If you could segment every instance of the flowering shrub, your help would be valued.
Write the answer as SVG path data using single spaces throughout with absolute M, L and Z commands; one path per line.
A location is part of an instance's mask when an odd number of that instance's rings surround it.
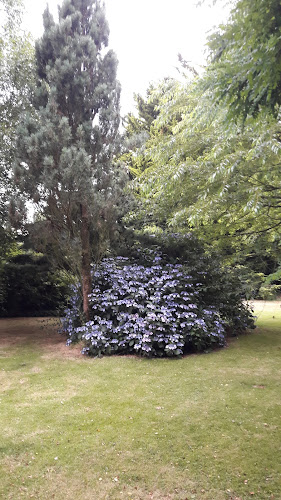
M 93 272 L 93 288 L 90 297 L 92 312 L 92 320 L 82 324 L 80 318 L 81 313 L 79 287 L 74 288 L 71 306 L 67 311 L 64 320 L 64 329 L 69 335 L 68 344 L 81 340 L 85 343 L 82 353 L 98 356 L 105 354 L 134 353 L 146 356 L 179 356 L 188 351 L 202 351 L 224 346 L 226 329 L 229 324 L 229 318 L 222 316 L 220 309 L 201 299 L 206 294 L 205 273 L 197 270 L 197 279 L 191 276 L 185 265 L 164 263 L 160 255 L 150 254 L 154 261 L 147 265 L 140 265 L 122 257 L 105 259 Z M 240 312 L 243 316 L 245 327 L 250 326 L 251 316 L 240 300 Z M 201 281 L 197 280 L 200 274 Z

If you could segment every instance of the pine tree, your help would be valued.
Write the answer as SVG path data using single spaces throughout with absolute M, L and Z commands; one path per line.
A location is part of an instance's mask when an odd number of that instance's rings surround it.
M 78 245 L 79 249 L 83 296 L 83 310 L 86 318 L 89 319 L 89 303 L 88 296 L 91 291 L 91 246 L 100 244 L 111 221 L 115 221 L 115 208 L 120 186 L 120 174 L 112 164 L 118 136 L 120 86 L 116 78 L 117 60 L 113 50 L 105 50 L 108 44 L 109 29 L 105 16 L 104 7 L 100 0 L 64 0 L 59 12 L 59 20 L 56 24 L 47 7 L 43 15 L 44 33 L 41 39 L 36 43 L 37 87 L 35 102 L 36 119 L 27 115 L 19 131 L 18 148 L 18 159 L 15 169 L 15 175 L 22 189 L 43 212 L 50 235 L 60 237 L 60 247 L 65 249 L 61 240 Z

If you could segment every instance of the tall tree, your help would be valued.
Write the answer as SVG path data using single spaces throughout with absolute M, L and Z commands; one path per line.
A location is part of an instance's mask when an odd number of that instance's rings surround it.
M 36 116 L 27 115 L 21 126 L 18 142 L 18 159 L 15 169 L 15 175 L 24 193 L 34 202 L 44 215 L 43 224 L 48 227 L 50 239 L 54 235 L 60 238 L 61 250 L 67 253 L 67 245 L 75 245 L 78 249 L 82 279 L 84 317 L 89 318 L 89 295 L 91 291 L 91 245 L 97 246 L 103 239 L 110 222 L 114 223 L 116 219 L 115 212 L 122 178 L 122 174 L 113 164 L 118 134 L 120 85 L 116 79 L 117 61 L 113 50 L 107 50 L 109 31 L 102 2 L 98 0 L 64 0 L 59 12 L 59 20 L 56 24 L 47 7 L 43 15 L 44 27 L 44 34 L 36 44 L 37 86 L 35 98 Z
M 124 142 L 124 147 L 125 151 L 121 158 L 126 164 L 133 176 L 139 175 L 142 172 L 152 166 L 150 158 L 145 156 L 145 144 L 149 142 L 153 137 L 159 133 L 158 127 L 154 128 L 154 124 L 160 113 L 160 105 L 165 95 L 170 95 L 170 91 L 175 84 L 174 79 L 166 77 L 158 83 L 150 83 L 144 98 L 139 94 L 134 95 L 136 114 L 130 113 L 125 117 L 124 123 L 125 127 Z M 166 125 L 160 132 L 161 134 L 169 132 Z
M 280 34 L 281 22 L 280 0 L 235 0 L 229 21 L 211 36 L 209 41 L 210 53 L 209 63 L 203 75 L 187 85 L 175 84 L 171 91 L 162 97 L 159 105 L 160 113 L 153 125 L 153 129 L 161 131 L 170 128 L 171 134 L 154 134 L 146 144 L 146 150 L 142 152 L 153 167 L 144 172 L 136 183 L 138 191 L 145 201 L 146 210 L 150 209 L 157 223 L 165 223 L 182 230 L 196 229 L 206 242 L 236 248 L 241 235 L 249 245 L 262 236 L 273 244 L 280 242 L 281 218 L 281 203 L 280 164 L 281 147 L 280 136 L 281 74 L 280 58 L 281 38 Z
M 125 130 L 123 143 L 124 151 L 121 158 L 128 168 L 133 176 L 137 175 L 148 167 L 149 165 L 143 155 L 140 154 L 141 146 L 142 148 L 150 137 L 151 129 L 151 125 L 158 115 L 157 105 L 159 104 L 159 96 L 154 94 L 156 87 L 151 83 L 147 89 L 145 98 L 138 94 L 134 94 L 134 98 L 137 116 L 130 112 L 124 119 L 124 124 Z
M 151 125 L 157 117 L 159 113 L 157 109 L 159 102 L 159 97 L 155 94 L 156 86 L 150 82 L 148 89 L 147 89 L 145 98 L 138 94 L 134 94 L 134 99 L 138 117 L 131 112 L 125 117 L 126 135 L 129 137 L 135 134 L 141 133 L 145 131 L 149 134 Z
M 261 235 L 266 235 L 265 244 L 269 247 L 280 240 L 281 221 L 280 146 L 280 121 L 264 110 L 259 113 L 258 119 L 250 117 L 242 124 L 227 122 L 228 108 L 222 104 L 214 107 L 212 97 L 207 93 L 203 95 L 196 80 L 193 84 L 175 84 L 171 91 L 163 97 L 160 103 L 160 113 L 153 126 L 154 130 L 169 129 L 169 134 L 155 133 L 146 144 L 144 154 L 146 161 L 151 160 L 150 168 L 143 172 L 135 182 L 137 191 L 143 200 L 146 212 L 152 213 L 155 223 L 162 225 L 167 224 L 178 230 L 185 231 L 195 230 L 206 243 L 218 246 L 227 253 L 236 251 L 243 242 L 253 248 L 256 241 L 260 241 Z
M 15 193 L 15 187 L 12 182 L 12 166 L 15 154 L 16 138 L 16 130 L 23 112 L 31 109 L 30 100 L 34 87 L 34 47 L 30 35 L 24 32 L 21 26 L 23 7 L 21 0 L 0 0 L 0 13 L 1 17 L 0 28 L 0 235 L 0 245 L 1 249 L 8 236 L 7 230 L 8 222 L 8 212 L 10 199 Z

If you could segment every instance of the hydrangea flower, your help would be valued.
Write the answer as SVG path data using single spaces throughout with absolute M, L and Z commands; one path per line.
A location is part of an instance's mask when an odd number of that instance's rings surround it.
M 201 351 L 224 345 L 226 328 L 231 324 L 237 324 L 242 329 L 249 325 L 249 311 L 243 306 L 242 299 L 238 299 L 232 309 L 222 300 L 215 306 L 216 298 L 213 293 L 206 294 L 207 285 L 201 282 L 209 277 L 207 271 L 199 270 L 202 265 L 198 257 L 198 267 L 193 270 L 182 264 L 165 263 L 159 254 L 149 250 L 148 254 L 152 263 L 145 266 L 122 257 L 104 259 L 92 272 L 92 291 L 89 297 L 92 312 L 90 321 L 84 323 L 81 311 L 81 290 L 78 284 L 73 287 L 70 302 L 63 321 L 63 328 L 68 334 L 67 345 L 80 340 L 84 341 L 83 354 L 92 355 L 136 353 L 145 356 L 180 356 L 187 351 Z

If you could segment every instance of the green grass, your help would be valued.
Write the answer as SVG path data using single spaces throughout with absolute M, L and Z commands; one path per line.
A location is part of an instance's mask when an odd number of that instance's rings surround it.
M 59 356 L 27 341 L 0 348 L 0 412 L 1 426 L 0 449 L 0 498 L 14 500 L 23 498 L 48 499 L 177 499 L 217 500 L 226 499 L 280 499 L 280 432 L 281 412 L 280 401 L 281 309 L 277 303 L 274 313 L 267 308 L 257 307 L 258 327 L 253 333 L 233 340 L 227 348 L 210 354 L 188 356 L 181 360 L 148 360 L 131 357 L 116 357 L 97 359 Z

